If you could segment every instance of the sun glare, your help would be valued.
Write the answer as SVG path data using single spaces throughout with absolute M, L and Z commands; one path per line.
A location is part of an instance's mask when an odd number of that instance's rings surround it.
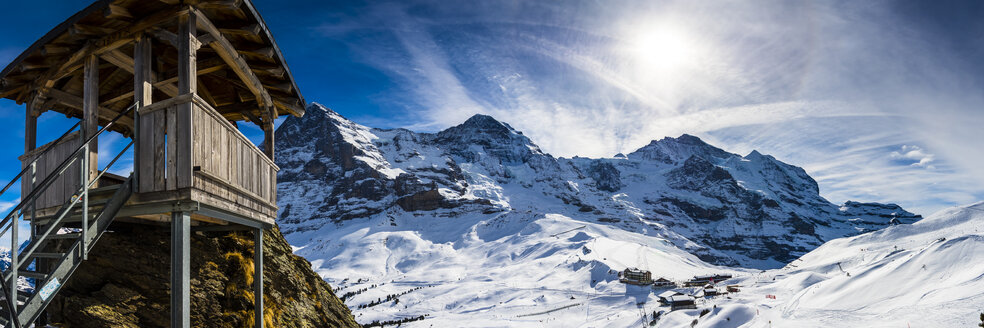
M 693 41 L 686 33 L 676 28 L 668 26 L 657 26 L 640 29 L 629 41 L 629 50 L 635 62 L 644 70 L 652 70 L 662 73 L 670 73 L 693 62 L 696 53 Z

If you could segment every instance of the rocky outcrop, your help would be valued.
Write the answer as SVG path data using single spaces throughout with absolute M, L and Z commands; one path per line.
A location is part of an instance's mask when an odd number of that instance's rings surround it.
M 52 324 L 64 327 L 170 327 L 169 296 L 170 232 L 166 226 L 137 225 L 117 222 L 100 240 L 88 258 L 69 280 L 48 308 Z M 211 233 L 196 233 L 192 236 L 191 285 L 192 292 L 191 321 L 194 327 L 252 327 L 253 319 L 252 272 L 253 238 L 251 232 L 215 232 Z M 266 327 L 358 327 L 349 310 L 334 294 L 328 284 L 312 271 L 309 261 L 294 255 L 278 229 L 274 228 L 264 233 L 264 319 Z

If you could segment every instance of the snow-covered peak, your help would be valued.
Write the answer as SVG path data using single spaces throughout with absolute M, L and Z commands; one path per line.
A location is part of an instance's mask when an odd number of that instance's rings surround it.
M 475 114 L 457 127 L 464 129 L 479 130 L 489 133 L 517 133 L 513 128 L 506 123 L 497 120 L 491 116 L 482 114 Z
M 680 163 L 686 160 L 692 156 L 697 156 L 709 161 L 714 162 L 721 158 L 725 158 L 736 155 L 727 152 L 721 149 L 708 144 L 699 138 L 688 134 L 684 134 L 676 138 L 668 137 L 658 140 L 653 140 L 647 145 L 629 154 L 629 158 L 662 162 L 667 164 L 674 163 Z
M 433 136 L 432 142 L 440 145 L 452 155 L 462 160 L 470 162 L 480 162 L 485 158 L 509 166 L 527 163 L 534 161 L 540 161 L 542 157 L 552 157 L 546 154 L 527 137 L 507 124 L 499 121 L 488 115 L 477 114 L 462 123 L 439 132 Z
M 690 135 L 657 140 L 625 157 L 600 159 L 580 158 L 556 158 L 544 152 L 524 134 L 488 115 L 475 115 L 462 123 L 436 133 L 416 133 L 405 129 L 379 130 L 360 125 L 319 104 L 312 104 L 305 118 L 289 118 L 277 131 L 281 221 L 286 234 L 320 228 L 326 223 L 339 224 L 402 212 L 424 217 L 462 216 L 503 212 L 555 213 L 586 221 L 610 224 L 632 231 L 646 231 L 665 237 L 706 261 L 717 264 L 738 264 L 764 268 L 780 266 L 830 239 L 875 230 L 893 223 L 911 223 L 919 217 L 893 205 L 859 203 L 837 206 L 820 197 L 816 182 L 802 169 L 755 151 L 744 157 L 724 151 Z

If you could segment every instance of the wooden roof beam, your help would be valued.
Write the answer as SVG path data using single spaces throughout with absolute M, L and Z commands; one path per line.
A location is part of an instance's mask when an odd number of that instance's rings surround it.
M 125 7 L 113 4 L 109 4 L 104 10 L 104 17 L 111 19 L 129 20 L 134 18 Z
M 101 58 L 133 74 L 134 70 L 134 59 L 118 50 L 113 50 L 102 55 Z M 154 86 L 169 96 L 174 97 L 178 95 L 178 88 L 171 81 L 166 83 L 155 83 Z
M 263 86 L 259 79 L 249 66 L 232 45 L 227 38 L 223 36 L 212 22 L 203 14 L 196 9 L 192 8 L 191 11 L 195 13 L 200 28 L 212 36 L 216 40 L 208 45 L 229 65 L 233 71 L 245 84 L 252 94 L 253 93 L 261 107 L 272 106 L 273 102 L 269 94 Z
M 75 53 L 60 64 L 52 67 L 47 71 L 39 76 L 34 85 L 30 89 L 47 88 L 52 87 L 56 81 L 68 75 L 72 72 L 82 67 L 81 61 L 93 46 L 87 43 L 84 47 Z M 78 66 L 73 68 L 73 65 Z
M 274 48 L 270 47 L 263 48 L 254 50 L 240 50 L 238 51 L 240 54 L 249 55 L 266 59 L 273 59 L 275 55 Z
M 94 42 L 87 43 L 81 48 L 59 65 L 55 65 L 36 79 L 31 89 L 46 88 L 51 88 L 54 82 L 71 74 L 75 71 L 82 68 L 81 59 L 90 54 L 100 55 L 103 53 L 118 49 L 120 47 L 133 41 L 134 35 L 154 26 L 175 18 L 177 14 L 185 11 L 185 8 L 180 10 L 166 10 L 158 12 L 140 20 L 123 30 L 114 32 Z
M 71 51 L 71 48 L 67 45 L 51 44 L 47 44 L 42 47 L 41 52 L 42 56 L 45 56 L 61 54 Z
M 238 9 L 242 4 L 243 0 L 222 0 L 218 1 L 204 1 L 197 4 L 197 8 L 208 9 Z
M 110 28 L 101 27 L 82 24 L 73 24 L 69 29 L 70 35 L 77 36 L 83 36 L 103 35 L 112 33 L 114 30 Z
M 83 98 L 57 89 L 43 89 L 40 97 L 49 97 L 66 106 L 80 110 L 83 110 Z M 118 113 L 118 111 L 103 107 L 99 107 L 98 113 L 99 119 L 108 121 L 114 118 Z M 124 116 L 120 118 L 119 122 L 130 130 L 133 126 L 133 121 L 132 117 Z
M 257 73 L 265 74 L 272 77 L 276 77 L 283 80 L 286 70 L 281 66 L 274 68 L 252 68 L 253 71 Z
M 288 102 L 274 101 L 274 108 L 282 110 L 289 113 L 294 113 L 298 116 L 303 116 L 306 110 L 300 100 L 296 98 L 291 98 Z
M 259 35 L 261 31 L 261 28 L 259 24 L 253 24 L 236 29 L 218 29 L 222 34 L 229 35 Z
M 177 49 L 178 43 L 177 35 L 171 32 L 161 28 L 157 27 L 153 28 L 149 34 L 162 41 L 169 43 L 169 44 Z

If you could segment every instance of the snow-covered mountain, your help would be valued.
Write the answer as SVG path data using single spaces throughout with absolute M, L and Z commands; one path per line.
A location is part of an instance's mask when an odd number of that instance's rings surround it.
M 984 311 L 984 202 L 942 210 L 912 225 L 899 225 L 857 236 L 832 240 L 781 269 L 741 276 L 727 282 L 743 285 L 743 291 L 730 297 L 708 300 L 703 307 L 714 309 L 710 314 L 698 319 L 698 327 L 973 327 L 980 323 L 979 314 Z M 657 327 L 673 327 L 688 326 L 698 315 L 697 310 L 672 312 L 663 318 Z M 775 295 L 773 300 L 762 295 Z
M 486 115 L 476 115 L 461 124 L 436 133 L 417 133 L 403 129 L 384 130 L 365 127 L 348 120 L 321 105 L 312 104 L 303 118 L 288 118 L 276 132 L 280 223 L 289 239 L 297 245 L 313 244 L 304 232 L 363 227 L 374 220 L 383 220 L 396 229 L 411 229 L 398 218 L 412 217 L 426 230 L 435 225 L 459 225 L 478 217 L 498 218 L 527 217 L 533 219 L 556 213 L 583 222 L 609 225 L 630 232 L 656 237 L 713 264 L 761 268 L 778 268 L 829 240 L 880 229 L 895 223 L 912 223 L 921 218 L 893 204 L 848 202 L 842 205 L 832 204 L 819 195 L 818 184 L 801 169 L 755 151 L 745 156 L 726 152 L 690 135 L 656 140 L 634 152 L 609 158 L 556 158 L 544 152 L 519 131 Z
M 662 312 L 657 327 L 711 327 L 831 326 L 900 327 L 904 324 L 934 327 L 965 326 L 976 318 L 984 288 L 980 254 L 984 254 L 984 204 L 943 211 L 924 220 L 894 205 L 851 202 L 837 206 L 819 196 L 816 182 L 801 169 L 757 152 L 742 157 L 714 147 L 691 135 L 658 140 L 630 154 L 601 159 L 557 158 L 545 153 L 520 132 L 487 116 L 475 116 L 462 124 L 437 133 L 373 129 L 358 125 L 317 104 L 302 118 L 289 118 L 277 131 L 278 148 L 280 224 L 296 254 L 304 256 L 352 310 L 359 322 L 400 322 L 409 327 L 540 327 L 626 327 L 653 322 L 652 314 Z M 659 290 L 619 283 L 618 271 L 635 266 L 679 283 L 696 275 L 726 273 L 736 276 L 725 284 L 741 284 L 741 292 L 726 296 L 698 298 L 698 309 L 671 311 L 657 302 Z M 680 288 L 680 292 L 700 294 L 697 289 Z

